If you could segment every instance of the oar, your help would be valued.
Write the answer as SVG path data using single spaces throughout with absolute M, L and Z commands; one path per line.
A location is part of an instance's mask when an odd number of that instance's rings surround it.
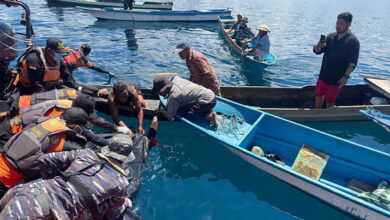
M 114 77 L 127 76 L 154 76 L 169 75 L 175 75 L 179 73 L 154 73 L 144 74 L 140 74 L 128 73 L 126 74 L 119 74 Z

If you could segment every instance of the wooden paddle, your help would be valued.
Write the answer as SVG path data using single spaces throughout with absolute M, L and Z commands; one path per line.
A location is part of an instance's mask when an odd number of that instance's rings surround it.
M 128 73 L 126 74 L 119 74 L 114 77 L 127 76 L 154 76 L 169 75 L 175 75 L 179 73 L 154 73 L 144 74 L 140 74 Z

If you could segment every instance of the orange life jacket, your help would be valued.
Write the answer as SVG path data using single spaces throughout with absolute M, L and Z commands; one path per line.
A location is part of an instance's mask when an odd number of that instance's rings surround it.
M 55 116 L 60 117 L 63 113 L 65 109 L 71 108 L 73 104 L 73 100 L 50 100 L 44 102 L 20 109 L 19 115 L 14 117 L 10 119 L 10 124 L 12 129 L 12 133 L 14 134 L 23 130 L 23 126 L 24 127 L 31 123 L 36 123 L 38 119 L 43 118 L 41 117 L 46 117 L 51 118 L 49 117 Z
M 68 67 L 72 66 L 77 67 L 82 63 L 82 56 L 81 52 L 76 50 L 76 51 L 69 49 L 69 55 L 63 58 L 65 62 Z
M 25 176 L 33 176 L 37 174 L 37 170 L 34 170 L 37 165 L 37 160 L 42 153 L 58 152 L 62 151 L 65 142 L 66 132 L 71 132 L 75 133 L 74 131 L 69 129 L 59 118 L 55 117 L 53 118 L 47 119 L 37 125 L 15 135 L 7 142 L 3 148 L 3 152 L 2 156 L 6 159 L 8 163 L 3 162 L 1 166 L 6 166 L 10 169 L 4 169 L 3 167 L 4 175 L 0 178 L 4 184 L 4 179 L 11 178 L 12 176 L 7 177 L 10 172 L 17 173 L 22 178 Z M 48 137 L 49 141 L 45 141 Z M 2 162 L 0 157 L 0 163 Z
M 43 70 L 42 76 L 43 75 L 42 81 L 44 85 L 49 86 L 50 86 L 54 85 L 57 81 L 61 79 L 60 70 L 60 64 L 57 60 L 56 65 L 57 66 L 52 67 L 48 66 L 46 60 L 44 56 L 44 48 L 40 47 L 36 47 L 36 49 L 30 51 L 32 52 L 25 54 L 23 58 L 21 60 L 19 65 L 18 63 L 19 69 L 18 80 L 24 85 L 22 86 L 28 87 L 30 86 L 30 82 L 28 72 L 28 68 L 27 64 L 26 57 L 33 52 L 35 52 L 39 54 L 39 58 L 43 64 L 41 67 Z
M 3 155 L 4 154 L 0 153 L 0 180 L 6 188 L 11 188 L 18 184 L 21 180 L 25 178 L 25 176 L 19 173 L 8 161 Z
M 53 100 L 64 99 L 71 100 L 75 100 L 78 96 L 77 91 L 74 89 L 54 89 L 56 90 L 51 90 L 46 92 L 31 94 L 33 95 L 28 95 L 20 96 L 19 99 L 19 109 L 21 109 L 44 101 Z

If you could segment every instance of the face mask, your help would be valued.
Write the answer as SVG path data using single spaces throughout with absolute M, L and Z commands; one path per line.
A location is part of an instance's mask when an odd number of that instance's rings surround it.
M 57 54 L 56 52 L 55 56 L 55 60 L 59 61 L 63 59 L 63 56 L 61 54 Z

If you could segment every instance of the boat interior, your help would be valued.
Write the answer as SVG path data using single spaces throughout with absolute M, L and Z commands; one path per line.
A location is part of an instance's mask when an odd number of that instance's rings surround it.
M 214 111 L 219 112 L 218 116 L 220 120 L 219 128 L 215 130 L 210 126 L 204 118 L 202 119 L 197 116 L 185 116 L 185 120 L 210 135 L 242 154 L 249 156 L 253 161 L 260 160 L 294 175 L 307 181 L 320 184 L 322 187 L 336 189 L 346 196 L 361 201 L 357 197 L 359 193 L 369 189 L 374 189 L 380 181 L 385 180 L 390 182 L 390 162 L 387 154 L 335 137 L 269 114 L 261 111 L 253 110 L 244 106 L 234 103 L 228 100 L 219 98 Z M 310 178 L 298 173 L 292 169 L 295 160 L 303 145 L 307 145 L 311 148 L 328 156 L 324 168 L 316 180 Z M 252 146 L 260 146 L 266 154 L 276 154 L 281 158 L 285 165 L 281 165 L 257 154 L 251 152 Z M 376 209 L 380 208 L 362 200 L 366 205 Z M 236 120 L 235 124 L 230 121 L 228 115 Z M 382 212 L 387 212 L 383 208 Z

